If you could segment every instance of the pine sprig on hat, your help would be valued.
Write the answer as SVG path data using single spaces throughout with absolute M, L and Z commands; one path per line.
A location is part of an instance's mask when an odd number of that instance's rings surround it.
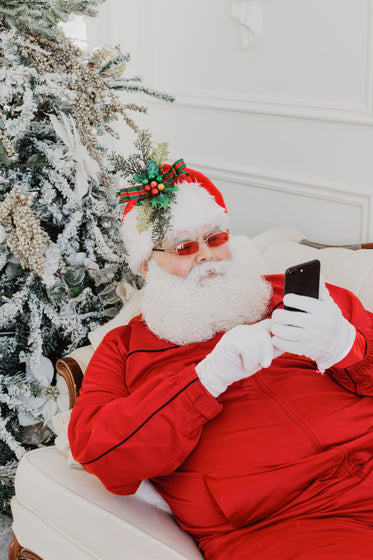
M 138 135 L 137 139 L 134 144 L 137 151 L 126 159 L 117 153 L 110 157 L 114 168 L 114 172 L 120 172 L 123 178 L 132 183 L 136 182 L 135 176 L 142 173 L 145 174 L 152 150 L 151 139 L 151 133 L 147 130 L 141 130 Z

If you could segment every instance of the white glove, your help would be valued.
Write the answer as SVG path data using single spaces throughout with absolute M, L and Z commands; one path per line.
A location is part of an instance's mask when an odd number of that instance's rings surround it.
M 272 342 L 275 347 L 284 352 L 307 356 L 317 363 L 318 369 L 321 372 L 337 363 L 347 355 L 353 346 L 356 335 L 355 327 L 344 318 L 339 308 L 330 295 L 323 282 L 320 286 L 320 299 L 290 294 L 284 296 L 284 305 L 299 309 L 307 313 L 281 309 L 275 310 L 272 316 L 272 325 L 271 330 L 273 334 Z
M 274 355 L 274 350 L 271 339 L 270 330 L 270 321 L 266 320 L 252 325 L 238 325 L 225 333 L 212 352 L 196 366 L 197 373 L 202 383 L 215 398 L 225 391 L 228 385 L 247 377 L 270 365 Z

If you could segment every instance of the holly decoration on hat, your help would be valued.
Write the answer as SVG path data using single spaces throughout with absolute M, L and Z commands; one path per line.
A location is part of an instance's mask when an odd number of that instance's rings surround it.
M 166 172 L 154 160 L 150 160 L 147 164 L 145 172 L 134 173 L 133 178 L 136 185 L 119 190 L 120 199 L 120 203 L 136 200 L 137 204 L 141 205 L 143 200 L 150 200 L 153 207 L 159 206 L 165 208 L 168 206 L 170 199 L 169 195 L 177 191 L 178 187 L 173 183 L 177 178 L 186 173 L 185 171 L 186 165 L 181 158 L 171 166 Z
M 114 161 L 115 171 L 119 171 L 124 178 L 131 183 L 131 186 L 119 190 L 120 203 L 136 203 L 139 208 L 138 224 L 137 228 L 140 233 L 153 226 L 153 239 L 158 242 L 163 239 L 168 229 L 170 218 L 170 203 L 179 187 L 173 183 L 179 178 L 187 175 L 185 162 L 181 159 L 170 166 L 163 167 L 168 155 L 168 143 L 159 144 L 153 149 L 150 135 L 148 131 L 141 131 L 135 145 L 137 152 L 125 159 L 117 155 Z
M 175 185 L 167 184 L 165 177 L 161 169 L 157 165 L 156 161 L 150 160 L 147 166 L 146 173 L 136 173 L 134 176 L 135 181 L 143 186 L 143 194 L 140 190 L 134 191 L 139 198 L 137 199 L 140 203 L 145 198 L 151 201 L 152 206 L 159 206 L 166 208 L 169 202 L 169 194 L 177 191 L 178 187 Z M 125 201 L 131 200 L 129 189 L 123 189 L 124 191 Z M 121 191 L 121 196 L 123 196 L 123 191 Z

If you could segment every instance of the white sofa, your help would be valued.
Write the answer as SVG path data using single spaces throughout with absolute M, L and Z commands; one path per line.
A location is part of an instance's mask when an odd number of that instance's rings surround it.
M 167 560 L 178 559 L 201 560 L 202 556 L 193 540 L 179 528 L 166 504 L 155 492 L 149 482 L 144 482 L 135 496 L 116 496 L 108 493 L 97 479 L 72 463 L 60 445 L 31 451 L 24 456 L 20 462 L 16 477 L 16 494 L 12 501 L 14 539 L 9 550 L 9 559 L 76 560 L 162 559 Z M 373 249 L 331 247 L 319 248 L 302 243 L 303 236 L 300 232 L 287 228 L 277 228 L 255 236 L 254 241 L 263 256 L 263 265 L 266 273 L 282 273 L 288 266 L 319 257 L 324 280 L 345 287 L 358 295 L 366 308 L 373 312 Z M 138 312 L 141 292 L 136 292 L 116 318 L 90 335 L 91 345 L 73 352 L 68 358 L 59 363 L 59 372 L 65 377 L 71 393 L 70 406 L 74 404 L 76 387 L 80 384 L 79 374 L 75 380 L 71 373 L 72 365 L 79 364 L 83 372 L 95 348 L 106 332 L 120 324 L 126 324 L 130 318 Z

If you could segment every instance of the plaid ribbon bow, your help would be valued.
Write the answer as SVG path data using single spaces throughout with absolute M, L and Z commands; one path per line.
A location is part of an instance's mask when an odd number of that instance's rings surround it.
M 188 173 L 186 170 L 186 165 L 183 159 L 179 159 L 171 166 L 164 176 L 164 178 L 163 183 L 164 183 L 166 187 L 170 185 L 178 178 L 183 175 Z
M 165 186 L 163 193 L 167 194 L 167 188 L 174 183 L 176 179 L 189 172 L 186 171 L 186 165 L 183 159 L 179 159 L 168 169 L 164 175 L 162 175 L 163 181 L 162 181 Z M 145 199 L 149 197 L 149 191 L 146 190 L 144 185 L 139 185 L 126 188 L 120 190 L 119 193 L 120 198 L 119 203 L 126 203 L 132 201 L 139 201 Z

